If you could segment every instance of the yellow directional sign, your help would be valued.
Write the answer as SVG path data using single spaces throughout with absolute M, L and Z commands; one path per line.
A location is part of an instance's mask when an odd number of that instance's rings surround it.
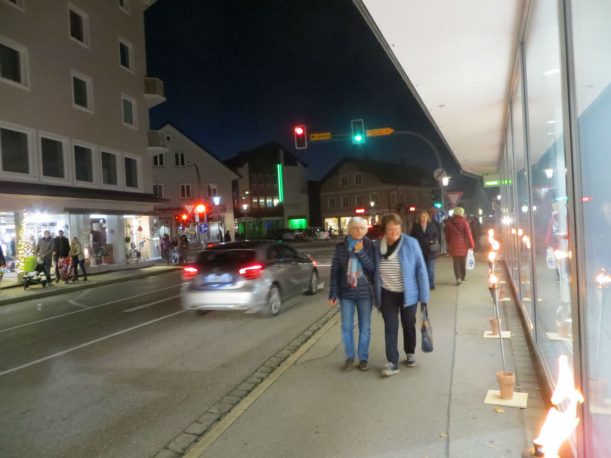
M 319 133 L 311 133 L 310 136 L 310 141 L 317 141 L 328 140 L 332 138 L 332 136 L 331 132 L 321 132 Z
M 394 129 L 389 127 L 383 127 L 385 128 L 370 129 L 366 131 L 367 137 L 383 136 L 390 135 L 394 133 Z

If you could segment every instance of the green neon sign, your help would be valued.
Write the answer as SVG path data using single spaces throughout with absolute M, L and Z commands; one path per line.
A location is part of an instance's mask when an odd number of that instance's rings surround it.
M 278 201 L 283 204 L 284 198 L 284 194 L 283 175 L 283 171 L 282 164 L 278 162 L 277 166 L 277 170 L 278 192 Z

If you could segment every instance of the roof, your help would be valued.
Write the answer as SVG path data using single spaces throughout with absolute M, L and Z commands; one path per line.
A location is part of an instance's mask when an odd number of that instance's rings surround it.
M 342 165 L 350 163 L 354 164 L 362 171 L 370 173 L 376 176 L 382 183 L 399 185 L 432 186 L 437 186 L 435 181 L 431 172 L 421 168 L 394 163 L 381 161 L 375 161 L 370 159 L 352 158 L 344 157 L 320 180 L 322 184 L 338 171 Z
M 284 159 L 284 165 L 293 166 L 300 164 L 304 167 L 308 166 L 289 150 L 277 142 L 273 141 L 256 147 L 250 150 L 240 152 L 235 156 L 225 161 L 225 164 L 229 167 L 235 170 L 254 159 L 260 160 L 266 156 L 272 160 L 277 160 L 277 156 L 280 151 L 282 151 Z

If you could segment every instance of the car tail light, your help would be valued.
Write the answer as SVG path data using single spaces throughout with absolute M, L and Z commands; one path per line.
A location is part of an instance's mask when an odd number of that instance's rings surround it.
M 240 275 L 249 280 L 259 278 L 262 274 L 265 267 L 261 264 L 253 264 L 240 268 L 238 271 Z
M 189 280 L 191 279 L 198 274 L 199 271 L 197 267 L 191 266 L 187 266 L 183 268 L 183 279 L 185 280 Z

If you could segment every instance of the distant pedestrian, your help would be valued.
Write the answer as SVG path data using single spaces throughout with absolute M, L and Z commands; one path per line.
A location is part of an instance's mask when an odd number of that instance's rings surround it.
M 0 246 L 0 284 L 6 268 L 6 261 L 2 248 L 1 243 Z
M 415 351 L 416 347 L 416 315 L 418 301 L 422 304 L 427 304 L 429 300 L 429 283 L 426 265 L 418 241 L 402 232 L 402 219 L 398 214 L 392 213 L 382 217 L 382 228 L 384 236 L 377 244 L 376 254 L 378 258 L 378 277 L 375 282 L 376 296 L 376 301 L 380 306 L 384 321 L 385 331 L 385 342 L 387 365 L 380 373 L 384 376 L 391 376 L 399 373 L 398 329 L 399 325 L 399 315 L 403 332 L 403 344 L 406 355 L 405 365 L 409 367 L 416 365 Z
M 421 211 L 418 216 L 418 222 L 412 227 L 411 236 L 418 240 L 426 264 L 429 281 L 429 285 L 431 290 L 435 289 L 435 262 L 440 250 L 439 235 L 435 223 L 430 220 L 429 212 L 425 211 Z
M 189 247 L 189 242 L 186 235 L 182 234 L 180 238 L 178 246 L 179 259 L 179 263 L 182 264 L 187 262 L 187 259 Z
M 171 260 L 172 250 L 172 244 L 170 238 L 168 234 L 164 234 L 166 235 L 163 235 L 160 241 L 160 247 L 162 258 L 166 263 L 166 264 L 170 264 Z
M 469 224 L 473 239 L 474 239 L 474 251 L 477 252 L 481 251 L 480 240 L 482 231 L 482 227 L 478 217 L 474 215 L 472 215 L 469 220 Z
M 445 231 L 448 253 L 453 259 L 453 267 L 456 280 L 456 285 L 459 285 L 466 280 L 466 258 L 469 249 L 474 249 L 474 242 L 468 222 L 464 216 L 464 209 L 461 207 L 455 207 L 453 216 L 446 221 Z
M 348 224 L 348 236 L 336 245 L 331 264 L 329 302 L 333 306 L 339 301 L 341 316 L 341 330 L 346 360 L 343 366 L 343 371 L 350 371 L 354 366 L 355 359 L 354 326 L 354 315 L 356 310 L 358 318 L 358 347 L 359 369 L 366 372 L 369 368 L 368 362 L 370 338 L 371 314 L 373 302 L 372 288 L 376 270 L 375 257 L 375 246 L 365 235 L 367 231 L 367 225 L 365 219 L 358 217 L 353 217 Z
M 231 235 L 229 230 L 228 229 L 225 233 L 225 236 L 224 241 L 227 243 L 232 241 Z
M 55 243 L 50 233 L 47 229 L 43 234 L 43 236 L 38 242 L 35 249 L 35 253 L 40 260 L 39 263 L 44 264 L 44 269 L 47 282 L 49 285 L 51 282 L 51 277 L 50 273 L 54 250 L 55 250 Z
M 78 267 L 80 266 L 83 276 L 83 280 L 87 282 L 87 273 L 85 268 L 85 264 L 84 251 L 82 246 L 78 238 L 74 235 L 71 245 L 69 254 L 72 259 L 72 267 L 75 281 L 78 281 Z

